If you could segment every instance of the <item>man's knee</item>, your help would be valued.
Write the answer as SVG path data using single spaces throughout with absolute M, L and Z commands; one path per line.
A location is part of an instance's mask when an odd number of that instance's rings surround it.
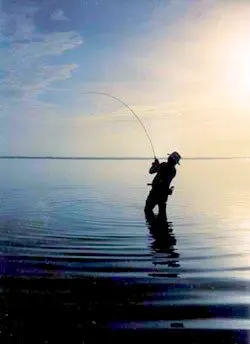
M 158 203 L 159 211 L 164 211 L 162 212 L 166 211 L 166 202 L 160 202 Z
M 150 202 L 146 201 L 145 205 L 144 210 L 145 213 L 151 211 L 152 211 L 153 207 L 151 206 Z

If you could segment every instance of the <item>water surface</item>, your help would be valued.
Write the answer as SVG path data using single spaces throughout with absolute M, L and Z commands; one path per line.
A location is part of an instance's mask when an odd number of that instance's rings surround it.
M 147 172 L 150 164 L 148 160 L 14 160 L 2 159 L 0 171 L 1 183 L 0 201 L 1 205 L 0 228 L 1 274 L 3 289 L 13 299 L 23 299 L 26 291 L 35 290 L 41 296 L 41 282 L 48 289 L 42 299 L 45 305 L 44 312 L 50 312 L 48 298 L 52 289 L 57 296 L 70 294 L 67 300 L 72 306 L 71 312 L 79 307 L 87 316 L 81 322 L 85 324 L 81 331 L 82 338 L 86 335 L 86 329 L 95 328 L 109 330 L 113 333 L 128 332 L 133 330 L 172 334 L 190 331 L 213 333 L 224 331 L 222 338 L 226 338 L 226 333 L 231 333 L 228 340 L 246 344 L 250 327 L 249 310 L 250 295 L 249 291 L 250 269 L 249 265 L 250 189 L 249 179 L 250 171 L 250 160 L 183 160 L 174 181 L 175 190 L 168 203 L 168 222 L 151 226 L 145 222 L 143 209 L 149 188 L 147 184 L 153 178 Z M 18 306 L 5 301 L 5 309 L 16 321 L 16 314 L 24 309 L 22 303 Z M 65 311 L 65 296 L 58 302 Z M 17 331 L 16 327 L 8 331 L 13 333 Z M 88 290 L 88 298 L 83 288 Z M 38 300 L 30 298 L 28 302 Z M 26 312 L 24 317 L 28 321 Z

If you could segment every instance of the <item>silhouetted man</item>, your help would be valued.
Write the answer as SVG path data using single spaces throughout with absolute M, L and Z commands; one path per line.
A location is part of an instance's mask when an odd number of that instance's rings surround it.
M 154 162 L 153 162 L 151 167 L 148 172 L 151 174 L 157 173 L 155 177 L 152 182 L 152 188 L 147 198 L 144 210 L 145 211 L 145 215 L 147 219 L 152 219 L 154 216 L 153 209 L 157 204 L 159 209 L 158 216 L 159 218 L 165 220 L 166 218 L 166 204 L 168 197 L 168 195 L 172 194 L 173 189 L 169 187 L 171 183 L 176 174 L 176 170 L 175 165 L 178 164 L 181 157 L 178 152 L 174 152 L 169 155 L 167 162 L 160 163 L 159 160 L 155 158 Z

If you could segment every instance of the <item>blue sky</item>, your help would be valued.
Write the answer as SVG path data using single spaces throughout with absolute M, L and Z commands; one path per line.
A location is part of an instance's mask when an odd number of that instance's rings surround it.
M 38 0 L 20 1 L 0 0 L 0 76 L 1 80 L 0 137 L 0 155 L 45 155 L 150 156 L 152 152 L 141 128 L 128 110 L 113 100 L 100 96 L 83 94 L 89 91 L 107 92 L 119 97 L 133 108 L 143 121 L 151 136 L 158 154 L 162 155 L 177 148 L 186 156 L 247 155 L 249 140 L 247 130 L 249 105 L 247 100 L 250 81 L 247 58 L 250 48 L 245 34 L 249 28 L 249 5 L 248 1 L 182 0 Z M 229 130 L 219 130 L 226 120 Z M 243 49 L 242 55 L 233 53 Z

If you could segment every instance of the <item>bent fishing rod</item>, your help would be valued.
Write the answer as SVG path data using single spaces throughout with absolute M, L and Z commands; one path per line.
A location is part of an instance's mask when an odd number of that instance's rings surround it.
M 102 92 L 88 91 L 90 92 L 84 92 L 81 94 L 93 94 L 106 96 L 113 99 L 117 101 L 130 110 L 130 111 L 133 115 L 138 121 L 143 129 L 149 141 L 153 154 L 153 155 L 156 160 L 156 156 L 153 144 L 151 139 L 149 135 L 145 126 L 139 117 L 135 112 L 129 105 L 119 98 L 108 93 Z

